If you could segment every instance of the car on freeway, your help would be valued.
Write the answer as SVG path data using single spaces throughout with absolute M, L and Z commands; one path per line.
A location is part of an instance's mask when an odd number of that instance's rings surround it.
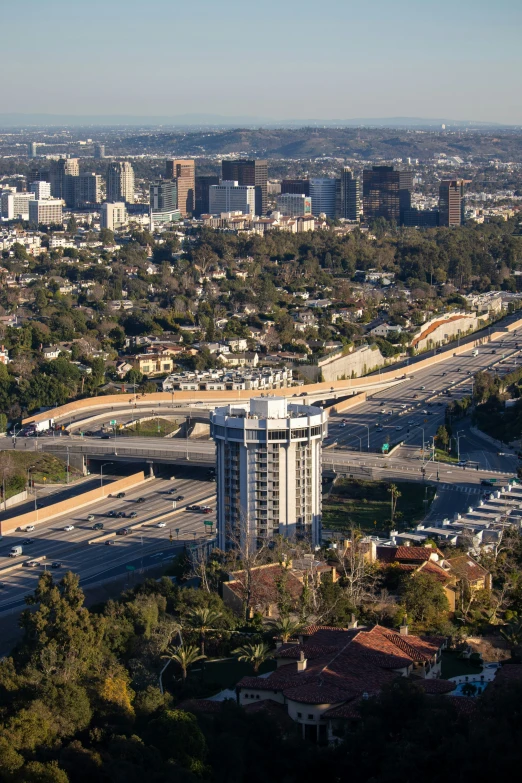
M 95 530 L 101 530 L 105 527 L 104 526 L 102 522 L 98 522 L 94 524 L 92 529 Z
M 60 561 L 55 561 L 51 563 L 51 568 L 56 569 L 61 568 L 62 564 Z
M 116 517 L 119 518 L 126 518 L 126 513 L 123 511 L 119 511 L 116 513 Z
M 186 511 L 200 511 L 200 506 L 198 505 L 187 505 L 186 507 Z
M 384 401 L 380 401 L 380 406 L 384 406 L 385 404 L 385 402 Z
M 140 497 L 136 499 L 136 503 L 140 503 L 140 504 L 145 502 L 145 498 L 141 497 Z
M 176 488 L 172 488 L 168 490 L 167 494 L 170 495 L 175 495 L 178 490 Z
M 28 538 L 30 539 L 25 539 L 22 543 L 25 545 L 30 545 L 34 543 L 34 539 Z
M 111 510 L 110 512 L 109 510 L 108 516 L 113 518 L 117 516 L 117 512 L 115 510 Z
M 38 567 L 39 563 L 39 561 L 35 560 L 29 560 L 31 561 L 26 561 L 25 566 L 35 568 L 33 567 Z
M 164 522 L 160 522 L 155 526 L 158 528 L 164 528 L 166 527 L 166 523 Z
M 116 494 L 116 498 L 121 499 L 125 497 L 126 493 L 124 492 L 120 492 Z
M 420 412 L 424 415 L 427 415 L 428 413 L 429 412 L 425 409 L 424 409 Z
M 102 434 L 101 437 L 101 439 L 106 440 L 106 439 L 110 439 L 111 436 L 108 434 Z
M 111 539 L 110 539 L 105 542 L 105 545 L 110 546 L 115 545 L 115 541 Z
M 415 422 L 415 420 L 408 420 L 407 424 L 410 426 L 414 424 Z
M 396 426 L 395 429 L 397 431 L 401 431 L 403 429 L 402 426 Z
M 207 514 L 212 513 L 212 508 L 208 506 L 204 506 L 200 508 L 201 513 Z
M 73 530 L 74 530 L 74 526 L 70 524 L 68 525 L 66 525 L 63 529 L 65 532 L 69 532 Z
M 7 586 L 8 585 L 4 582 L 0 582 L 0 589 L 5 589 Z
M 32 532 L 35 530 L 35 526 L 33 525 L 29 525 L 25 527 L 25 532 Z
M 175 498 L 176 501 L 182 501 L 184 500 L 184 496 L 180 494 L 181 495 L 177 495 Z
M 497 456 L 505 456 L 505 452 L 499 451 L 498 453 L 497 451 Z
M 91 522 L 94 521 L 95 517 L 93 514 L 89 514 L 87 518 L 87 520 Z
M 125 528 L 122 528 L 117 531 L 117 535 L 125 536 L 129 534 L 129 532 L 130 532 L 128 528 L 124 527 Z
M 129 518 L 137 518 L 137 512 L 133 511 L 129 513 Z

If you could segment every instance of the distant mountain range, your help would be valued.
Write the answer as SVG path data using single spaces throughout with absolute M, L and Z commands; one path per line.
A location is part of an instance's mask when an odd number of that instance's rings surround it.
M 440 128 L 444 123 L 447 127 L 485 129 L 517 127 L 502 123 L 461 120 L 407 117 L 335 119 L 298 119 L 276 120 L 272 118 L 244 116 L 225 116 L 209 114 L 189 114 L 173 116 L 99 115 L 35 114 L 7 113 L 0 115 L 0 127 L 7 128 L 47 127 L 62 126 L 85 127 L 93 126 L 100 127 L 128 126 L 143 127 L 155 127 L 160 126 L 192 128 L 205 127 L 221 128 L 244 127 L 296 128 L 301 127 L 350 127 L 399 128 Z

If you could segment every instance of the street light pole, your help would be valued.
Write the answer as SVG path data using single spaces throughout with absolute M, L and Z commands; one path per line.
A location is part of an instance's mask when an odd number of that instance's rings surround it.
M 460 437 L 464 436 L 460 433 L 464 433 L 464 431 L 458 431 L 457 434 L 457 458 L 459 463 L 460 461 Z
M 365 424 L 360 425 L 364 427 L 367 429 L 367 446 L 369 452 L 370 446 L 370 429 L 369 425 Z
M 103 468 L 107 465 L 109 465 L 113 463 L 111 462 L 106 462 L 108 463 L 103 463 L 100 468 L 101 487 L 102 491 L 102 498 L 103 496 Z

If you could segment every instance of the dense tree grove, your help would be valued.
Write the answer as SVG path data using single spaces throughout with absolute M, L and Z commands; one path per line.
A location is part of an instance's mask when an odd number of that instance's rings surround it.
M 292 723 L 264 711 L 249 712 L 228 701 L 214 714 L 195 714 L 183 709 L 180 699 L 202 695 L 197 677 L 188 684 L 178 675 L 166 679 L 167 690 L 162 695 L 158 682 L 162 653 L 186 621 L 199 637 L 198 622 L 212 621 L 215 633 L 224 639 L 237 622 L 214 592 L 178 589 L 167 579 L 146 582 L 116 600 L 90 611 L 85 608 L 77 577 L 69 572 L 56 584 L 50 573 L 44 573 L 22 616 L 23 639 L 10 657 L 0 661 L 0 781 L 8 783 L 80 783 L 86 781 L 175 782 L 216 781 L 220 783 L 273 780 L 288 783 L 320 779 L 390 782 L 419 779 L 435 782 L 443 775 L 452 780 L 489 779 L 495 774 L 507 775 L 519 752 L 522 724 L 518 706 L 522 693 L 520 684 L 488 693 L 471 709 L 461 711 L 453 698 L 427 696 L 411 681 L 399 679 L 362 705 L 362 719 L 339 726 L 339 745 L 322 748 L 303 742 Z M 245 641 L 238 651 L 255 665 L 256 656 L 266 657 L 268 646 L 258 641 L 259 651 L 251 656 L 246 652 L 253 643 Z M 284 619 L 273 624 L 278 633 L 293 632 Z
M 409 332 L 391 333 L 386 340 L 365 335 L 363 325 L 384 310 L 391 324 L 410 324 L 412 330 L 431 313 L 466 304 L 460 293 L 498 289 L 516 290 L 519 278 L 513 275 L 522 262 L 522 237 L 514 235 L 514 222 L 496 222 L 453 229 L 406 230 L 377 221 L 367 235 L 358 230 L 345 234 L 329 230 L 304 235 L 273 231 L 263 237 L 222 232 L 204 228 L 191 229 L 184 238 L 168 233 L 155 239 L 149 232 L 135 229 L 113 246 L 114 234 L 105 232 L 103 249 L 67 247 L 31 256 L 22 245 L 14 245 L 12 255 L 4 251 L 3 269 L 20 284 L 0 287 L 0 313 L 24 313 L 18 326 L 0 325 L 0 336 L 11 360 L 7 367 L 0 365 L 0 411 L 13 420 L 42 406 L 50 407 L 76 397 L 99 393 L 106 380 L 117 379 L 113 365 L 119 354 L 137 351 L 131 340 L 142 335 L 161 335 L 164 331 L 179 332 L 182 325 L 194 326 L 194 331 L 181 333 L 186 347 L 201 339 L 211 340 L 250 335 L 250 328 L 265 328 L 261 351 L 275 347 L 321 353 L 324 340 L 335 339 L 345 345 L 376 340 L 384 354 L 391 357 L 405 348 Z M 296 331 L 294 317 L 305 302 L 299 295 L 331 299 L 332 306 L 317 310 L 316 325 Z M 380 288 L 360 287 L 368 269 L 395 274 L 396 285 L 385 292 Z M 181 360 L 181 367 L 203 369 L 215 365 L 215 358 L 204 351 Z M 53 361 L 44 360 L 42 347 L 61 344 L 64 357 Z M 363 317 L 337 320 L 331 316 L 340 309 L 357 310 L 363 301 Z M 110 302 L 125 299 L 132 303 L 132 310 L 115 309 Z

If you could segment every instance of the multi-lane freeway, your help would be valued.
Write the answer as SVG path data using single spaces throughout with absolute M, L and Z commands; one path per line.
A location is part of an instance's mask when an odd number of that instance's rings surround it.
M 78 512 L 36 526 L 35 530 L 29 532 L 20 530 L 4 535 L 0 543 L 0 613 L 19 608 L 23 603 L 23 596 L 35 586 L 39 574 L 47 567 L 58 574 L 67 568 L 79 574 L 83 585 L 91 584 L 124 572 L 128 564 L 137 560 L 145 566 L 152 565 L 163 557 L 171 557 L 178 542 L 200 540 L 210 533 L 211 527 L 204 524 L 205 520 L 215 522 L 215 482 L 202 479 L 206 472 L 188 467 L 175 470 L 175 480 L 152 478 L 126 493 L 124 498 L 110 497 Z M 203 500 L 214 512 L 206 515 L 185 510 L 187 505 L 197 504 Z M 8 558 L 9 550 L 19 543 L 24 550 L 20 558 Z M 112 517 L 109 513 L 123 511 L 127 518 Z M 117 535 L 124 526 L 132 529 L 128 535 Z M 21 565 L 31 559 L 38 564 L 33 566 Z M 93 529 L 101 523 L 104 529 Z
M 399 455 L 405 458 L 428 458 L 428 444 L 432 441 L 437 429 L 444 421 L 446 405 L 452 400 L 471 395 L 474 375 L 478 370 L 488 369 L 503 374 L 512 370 L 522 362 L 522 335 L 515 333 L 507 334 L 502 341 L 489 342 L 480 347 L 476 356 L 471 350 L 465 354 L 450 358 L 438 366 L 420 371 L 403 382 L 388 389 L 375 392 L 366 402 L 343 414 L 330 416 L 327 446 L 353 451 L 374 453 L 382 450 L 383 444 L 393 445 L 404 442 Z M 470 460 L 487 469 L 509 472 L 516 470 L 517 459 L 513 454 L 500 448 L 493 452 L 490 441 L 470 432 L 469 423 L 455 422 L 454 431 L 463 431 L 459 440 L 461 461 Z

